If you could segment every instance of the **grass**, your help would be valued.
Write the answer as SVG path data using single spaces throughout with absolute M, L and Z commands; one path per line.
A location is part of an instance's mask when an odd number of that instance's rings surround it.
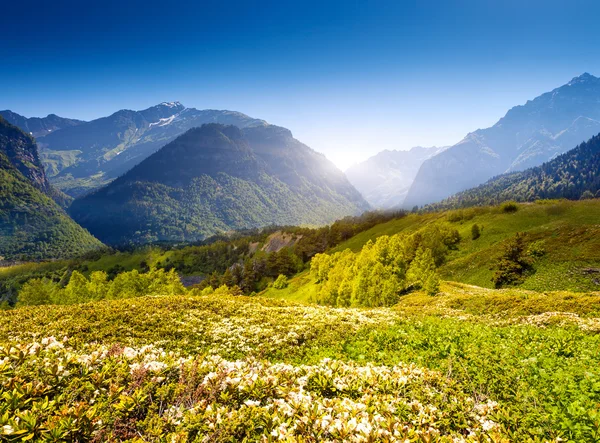
M 501 243 L 519 232 L 527 234 L 528 242 L 543 240 L 546 253 L 535 265 L 536 272 L 526 279 L 523 288 L 539 290 L 564 290 L 587 291 L 600 289 L 600 276 L 582 274 L 584 268 L 600 268 L 600 199 L 583 201 L 556 201 L 519 204 L 516 213 L 505 213 L 498 207 L 475 208 L 441 213 L 411 214 L 405 218 L 381 224 L 355 236 L 337 246 L 331 252 L 341 251 L 347 248 L 357 252 L 368 241 L 383 235 L 391 235 L 402 232 L 415 232 L 428 224 L 447 223 L 458 230 L 462 239 L 456 250 L 451 251 L 446 262 L 439 270 L 443 278 L 484 287 L 492 287 L 491 279 L 496 259 L 500 253 Z M 471 226 L 477 223 L 482 229 L 481 237 L 476 240 L 471 240 Z
M 316 301 L 318 287 L 311 278 L 309 271 L 305 271 L 288 280 L 290 281 L 287 287 L 283 289 L 277 289 L 270 287 L 260 293 L 261 296 L 277 299 L 283 299 L 296 302 L 309 303 Z

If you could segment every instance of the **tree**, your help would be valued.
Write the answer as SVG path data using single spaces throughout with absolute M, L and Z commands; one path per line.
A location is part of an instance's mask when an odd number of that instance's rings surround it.
M 592 199 L 594 198 L 594 194 L 589 190 L 585 190 L 581 195 L 580 200 Z
M 480 236 L 481 235 L 479 226 L 477 224 L 473 224 L 472 228 L 471 229 L 471 234 L 472 240 L 475 240 L 479 238 Z
M 431 272 L 424 283 L 423 287 L 429 296 L 434 296 L 438 294 L 440 289 L 440 281 L 438 276 L 436 272 Z
M 222 284 L 227 286 L 228 287 L 232 287 L 236 284 L 235 283 L 231 270 L 228 268 L 223 275 L 221 280 Z
M 69 282 L 62 292 L 60 298 L 59 303 L 69 304 L 85 302 L 91 299 L 88 287 L 88 281 L 85 276 L 76 270 L 74 270 L 71 275 Z
M 417 251 L 414 259 L 411 263 L 407 273 L 407 279 L 408 283 L 416 288 L 422 288 L 426 290 L 429 295 L 436 295 L 439 290 L 439 278 L 437 275 L 434 258 L 430 249 L 425 249 L 420 247 Z
M 47 279 L 33 279 L 25 283 L 19 292 L 17 304 L 18 306 L 27 305 L 37 305 L 50 304 L 55 302 L 56 295 L 59 289 L 57 284 Z
M 288 285 L 288 280 L 286 276 L 282 274 L 280 274 L 273 284 L 273 288 L 278 289 L 285 289 Z
M 497 269 L 492 278 L 492 281 L 497 289 L 505 286 L 514 285 L 522 283 L 525 274 L 531 267 L 531 260 L 525 251 L 524 236 L 518 232 L 516 236 L 507 241 L 503 246 L 502 253 L 497 263 Z

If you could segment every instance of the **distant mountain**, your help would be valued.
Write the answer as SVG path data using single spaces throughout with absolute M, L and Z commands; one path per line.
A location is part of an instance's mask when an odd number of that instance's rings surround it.
M 518 171 L 547 162 L 600 132 L 600 79 L 586 73 L 573 79 L 567 84 L 512 109 L 491 128 L 481 129 L 467 135 L 462 141 L 423 163 L 404 202 L 405 208 L 439 201 L 461 191 L 478 185 L 497 175 L 507 172 Z
M 370 207 L 341 172 L 323 156 L 293 138 L 290 130 L 266 124 L 241 129 L 237 127 L 217 124 L 207 124 L 189 130 L 105 187 L 76 200 L 69 210 L 73 218 L 105 242 L 111 244 L 142 243 L 160 240 L 175 241 L 195 241 L 223 231 L 272 225 L 320 225 L 350 214 L 359 214 Z
M 72 196 L 77 196 L 106 184 L 124 173 L 156 151 L 189 129 L 207 123 L 232 124 L 242 128 L 265 124 L 262 120 L 254 119 L 238 112 L 210 110 L 199 110 L 192 108 L 186 108 L 178 102 L 166 102 L 141 111 L 122 110 L 108 116 L 56 131 L 38 139 L 41 149 L 41 156 L 51 180 L 57 187 Z
M 59 129 L 76 126 L 85 122 L 78 120 L 65 118 L 52 114 L 42 118 L 36 117 L 28 118 L 8 110 L 0 111 L 0 116 L 4 117 L 6 121 L 13 125 L 18 127 L 28 134 L 32 135 L 34 137 L 41 137 Z
M 431 147 L 431 148 L 415 147 L 407 151 L 395 150 L 384 150 L 364 161 L 351 167 L 345 171 L 349 180 L 373 207 L 386 209 L 400 206 L 403 202 L 410 187 L 420 167 L 424 161 L 441 152 L 446 148 Z
M 600 134 L 588 141 L 544 164 L 524 171 L 505 174 L 494 178 L 484 184 L 457 194 L 439 203 L 430 206 L 435 209 L 451 209 L 481 205 L 493 205 L 506 201 L 514 200 L 520 202 L 534 201 L 541 199 L 555 199 L 559 198 L 578 199 L 585 197 L 600 197 Z
M 63 257 L 68 257 L 100 247 L 101 243 L 73 221 L 67 215 L 49 196 L 53 194 L 51 186 L 48 185 L 37 157 L 37 149 L 32 138 L 0 117 L 0 258 L 10 260 L 49 259 Z

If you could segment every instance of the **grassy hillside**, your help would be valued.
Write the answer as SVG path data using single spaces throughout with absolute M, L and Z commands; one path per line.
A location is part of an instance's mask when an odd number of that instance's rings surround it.
M 357 252 L 368 241 L 383 235 L 391 235 L 401 232 L 415 232 L 427 225 L 436 224 L 448 225 L 458 230 L 461 235 L 461 240 L 456 250 L 451 250 L 444 265 L 440 269 L 441 276 L 445 279 L 487 287 L 492 287 L 491 279 L 495 262 L 500 254 L 503 243 L 518 232 L 525 233 L 528 244 L 542 240 L 546 254 L 537 260 L 534 273 L 528 277 L 522 287 L 541 291 L 570 289 L 580 291 L 600 289 L 600 199 L 580 201 L 540 201 L 529 204 L 519 204 L 517 212 L 506 212 L 500 207 L 485 207 L 435 213 L 412 214 L 404 218 L 380 224 L 351 238 L 335 247 L 331 252 L 342 251 L 347 248 Z M 471 240 L 471 230 L 474 223 L 483 229 L 481 235 L 477 240 Z
M 417 293 L 407 296 L 393 309 L 336 309 L 254 297 L 232 297 L 227 295 L 147 297 L 65 306 L 26 307 L 0 314 L 1 366 L 0 389 L 3 399 L 0 432 L 8 440 L 130 441 L 137 438 L 146 441 L 461 441 L 598 441 L 600 425 L 597 407 L 600 397 L 600 341 L 599 294 L 552 293 L 539 294 L 518 290 L 497 291 L 444 283 L 440 296 L 430 297 Z

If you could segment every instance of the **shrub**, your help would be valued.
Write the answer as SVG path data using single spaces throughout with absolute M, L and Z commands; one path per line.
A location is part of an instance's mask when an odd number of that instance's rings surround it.
M 282 274 L 280 274 L 273 284 L 273 288 L 278 289 L 283 289 L 287 288 L 288 284 L 288 280 L 286 276 Z
M 502 204 L 500 208 L 502 212 L 507 213 L 513 213 L 517 211 L 518 210 L 518 206 L 516 202 L 509 201 Z
M 479 238 L 481 234 L 479 226 L 476 224 L 474 224 L 471 229 L 471 236 L 472 240 L 475 240 Z
M 497 289 L 505 286 L 516 285 L 522 283 L 525 272 L 531 268 L 531 261 L 525 251 L 524 235 L 517 233 L 516 236 L 509 240 L 503 247 L 502 255 L 498 261 L 497 269 L 492 278 L 492 281 Z
M 538 258 L 544 256 L 546 252 L 545 247 L 545 243 L 542 239 L 531 244 L 530 244 L 527 250 L 527 254 L 532 257 L 534 258 Z
M 73 271 L 67 284 L 63 289 L 59 284 L 46 279 L 33 279 L 26 283 L 18 294 L 18 305 L 58 304 L 70 304 L 81 303 L 103 299 L 118 299 L 150 295 L 174 295 L 183 294 L 185 290 L 177 274 L 172 270 L 168 272 L 162 269 L 152 269 L 146 273 L 140 273 L 136 270 L 119 274 L 113 281 L 109 280 L 107 273 L 101 271 L 93 272 L 88 279 L 78 271 Z

